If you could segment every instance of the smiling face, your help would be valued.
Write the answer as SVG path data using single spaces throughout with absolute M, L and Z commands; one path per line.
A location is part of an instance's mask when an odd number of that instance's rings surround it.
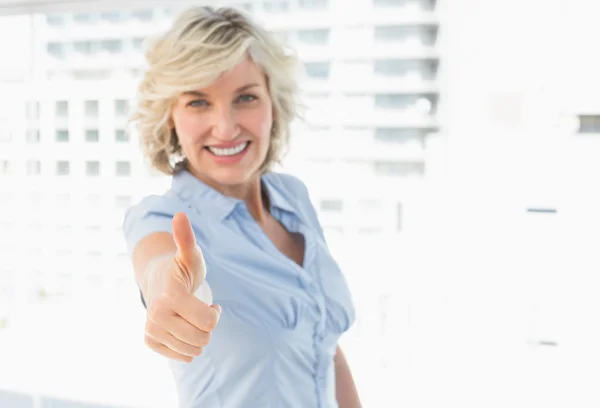
M 218 189 L 242 185 L 257 178 L 268 151 L 273 120 L 273 109 L 265 75 L 249 57 L 221 76 L 208 87 L 184 93 L 174 103 L 170 122 L 170 126 L 175 129 L 183 152 L 188 162 L 188 170 L 203 181 Z

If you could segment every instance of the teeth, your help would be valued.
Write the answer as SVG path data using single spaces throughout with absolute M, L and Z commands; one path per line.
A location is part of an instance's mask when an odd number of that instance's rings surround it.
M 244 150 L 248 144 L 248 142 L 246 142 L 242 144 L 232 148 L 224 148 L 208 147 L 209 150 L 214 154 L 218 156 L 230 156 L 238 154 Z

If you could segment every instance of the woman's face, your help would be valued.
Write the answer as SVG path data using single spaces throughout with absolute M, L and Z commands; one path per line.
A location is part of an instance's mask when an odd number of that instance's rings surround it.
M 249 58 L 221 76 L 208 87 L 184 93 L 174 103 L 170 124 L 176 131 L 184 154 L 188 162 L 188 168 L 193 174 L 214 187 L 230 187 L 243 184 L 258 174 L 268 152 L 273 118 L 272 105 L 265 77 L 262 71 Z

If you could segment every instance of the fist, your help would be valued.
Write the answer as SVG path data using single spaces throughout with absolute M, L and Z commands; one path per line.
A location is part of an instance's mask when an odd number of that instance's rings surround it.
M 156 267 L 167 269 L 163 271 L 154 271 L 156 275 L 164 276 L 164 281 L 157 293 L 149 300 L 145 333 L 145 342 L 149 348 L 168 358 L 191 363 L 193 358 L 200 355 L 204 347 L 209 344 L 212 331 L 216 328 L 221 311 L 220 306 L 212 304 L 212 293 L 206 282 L 206 265 L 200 248 L 196 243 L 195 235 L 189 220 L 184 213 L 177 213 L 173 219 L 173 238 L 177 248 L 176 255 Z

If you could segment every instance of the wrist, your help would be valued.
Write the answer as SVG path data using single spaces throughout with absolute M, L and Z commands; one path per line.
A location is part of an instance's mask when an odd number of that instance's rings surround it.
M 163 254 L 165 255 L 160 255 L 152 259 L 146 266 L 143 276 L 143 282 L 140 287 L 147 306 L 148 308 L 153 300 L 161 293 L 164 288 L 164 286 L 166 275 L 170 269 L 173 261 L 173 254 Z

